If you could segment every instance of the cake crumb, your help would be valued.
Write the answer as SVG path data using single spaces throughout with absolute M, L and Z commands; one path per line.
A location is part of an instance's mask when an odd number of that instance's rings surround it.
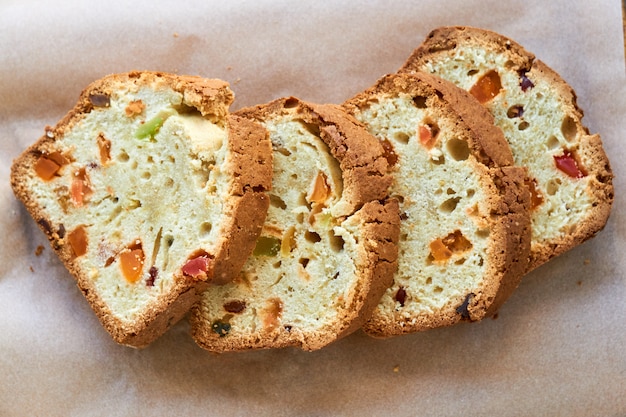
M 580 279 L 578 282 L 577 280 L 577 285 L 580 286 L 582 286 L 582 282 Z
M 40 256 L 42 253 L 44 249 L 44 246 L 42 245 L 38 245 L 34 253 L 35 253 L 36 256 Z
M 584 265 L 589 265 L 591 262 L 591 260 L 589 259 L 585 259 L 584 261 Z
M 396 373 L 398 373 L 400 369 L 399 365 L 395 365 L 393 368 L 393 372 Z
M 33 274 L 35 271 L 32 265 L 30 266 L 29 267 L 30 270 Z
M 178 38 L 179 36 L 180 35 L 176 32 L 174 32 L 173 35 L 174 38 Z

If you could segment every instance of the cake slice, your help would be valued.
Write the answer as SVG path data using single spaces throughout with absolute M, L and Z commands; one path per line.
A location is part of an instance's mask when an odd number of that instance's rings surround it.
M 448 82 L 427 74 L 396 74 L 383 77 L 373 86 L 344 103 L 344 107 L 376 137 L 384 147 L 394 180 L 389 193 L 400 202 L 401 218 L 397 274 L 363 329 L 374 337 L 385 337 L 451 325 L 463 320 L 477 321 L 494 314 L 517 286 L 527 267 L 530 241 L 529 194 L 524 184 L 526 170 L 514 166 L 510 150 L 500 130 L 493 125 L 492 117 L 467 93 Z
M 145 347 L 185 314 L 208 283 L 223 283 L 233 278 L 253 249 L 269 205 L 267 191 L 271 186 L 272 154 L 267 131 L 259 124 L 228 114 L 233 95 L 225 81 L 147 72 L 133 72 L 108 76 L 89 85 L 82 93 L 76 106 L 54 127 L 46 127 L 46 134 L 14 161 L 11 173 L 13 190 L 48 238 L 52 247 L 70 272 L 104 326 L 118 343 L 135 347 Z
M 496 125 L 502 129 L 512 150 L 516 165 L 528 167 L 529 177 L 528 184 L 532 193 L 532 241 L 530 270 L 592 237 L 600 231 L 606 223 L 611 209 L 614 192 L 612 182 L 613 175 L 599 135 L 590 133 L 582 123 L 583 112 L 577 105 L 575 92 L 560 76 L 514 41 L 491 31 L 468 27 L 444 27 L 432 31 L 421 46 L 414 51 L 399 72 L 422 71 L 438 75 L 467 90 L 487 108 L 494 117 Z
M 208 288 L 199 304 L 191 311 L 192 336 L 201 347 L 214 352 L 293 346 L 306 350 L 318 349 L 359 328 L 390 284 L 396 265 L 399 217 L 397 201 L 386 201 L 391 178 L 387 173 L 387 164 L 381 144 L 337 106 L 309 104 L 294 98 L 282 98 L 267 104 L 241 110 L 237 114 L 263 124 L 269 131 L 274 153 L 273 187 L 267 219 L 253 254 L 247 261 L 238 277 L 232 283 Z

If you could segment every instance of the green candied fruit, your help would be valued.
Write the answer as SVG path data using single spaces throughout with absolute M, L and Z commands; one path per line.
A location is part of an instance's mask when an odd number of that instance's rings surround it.
M 139 139 L 153 138 L 155 134 L 156 134 L 163 124 L 165 120 L 162 116 L 156 116 L 150 120 L 140 125 L 135 134 L 135 137 Z
M 220 337 L 223 337 L 227 335 L 231 329 L 231 325 L 227 322 L 223 322 L 219 320 L 217 320 L 212 323 L 212 328 L 213 332 L 217 333 Z
M 257 241 L 256 246 L 253 253 L 256 256 L 275 256 L 279 253 L 281 246 L 281 240 L 275 237 L 261 236 Z

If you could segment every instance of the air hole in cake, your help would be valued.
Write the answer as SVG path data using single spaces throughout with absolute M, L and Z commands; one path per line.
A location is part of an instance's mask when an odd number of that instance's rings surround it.
M 278 261 L 272 264 L 272 266 L 276 269 L 280 269 L 282 265 L 282 261 Z
M 433 282 L 432 277 L 428 277 L 426 280 L 426 284 L 428 285 L 432 285 Z
M 209 235 L 212 229 L 212 224 L 209 222 L 203 222 L 200 227 L 200 231 L 202 235 L 206 236 Z
M 303 127 L 312 135 L 318 138 L 320 137 L 320 126 L 316 124 L 310 123 L 305 123 L 304 121 L 300 121 Z
M 174 156 L 170 155 L 168 157 L 169 162 L 173 164 L 176 162 L 176 158 Z
M 308 258 L 300 258 L 298 262 L 302 265 L 303 268 L 306 268 L 311 259 Z
M 518 130 L 523 131 L 527 129 L 530 125 L 527 121 L 521 121 L 518 125 Z
M 485 239 L 490 235 L 490 229 L 486 228 L 478 228 L 475 233 L 477 237 Z
M 552 136 L 551 135 L 546 143 L 546 144 L 549 150 L 553 150 L 561 147 L 561 145 L 557 137 L 553 135 Z
M 287 206 L 283 199 L 278 196 L 274 194 L 270 194 L 270 204 L 274 207 L 284 210 L 288 207 Z
M 457 194 L 455 190 L 451 188 L 447 188 L 446 193 L 446 194 L 451 195 Z
M 439 207 L 441 211 L 445 213 L 449 213 L 453 212 L 456 208 L 458 204 L 461 199 L 460 197 L 456 197 L 445 200 Z
M 306 231 L 304 236 L 307 241 L 313 243 L 317 243 L 321 241 L 321 238 L 319 234 L 315 232 L 311 231 Z
M 416 96 L 414 97 L 413 98 L 413 102 L 416 107 L 420 109 L 424 109 L 427 108 L 427 97 L 423 96 Z
M 168 187 L 172 187 L 174 184 L 174 180 L 171 178 L 167 178 L 164 183 L 165 186 Z
M 561 183 L 561 179 L 552 179 L 547 182 L 546 187 L 546 193 L 549 195 L 555 195 L 560 187 Z
M 454 138 L 447 140 L 446 147 L 448 152 L 453 159 L 457 161 L 463 161 L 467 160 L 470 154 L 469 147 L 467 141 Z
M 298 198 L 298 205 L 302 206 L 306 206 L 309 210 L 311 209 L 311 205 L 310 204 L 307 200 L 307 196 L 306 193 L 301 193 Z
M 296 221 L 300 224 L 303 224 L 305 220 L 305 213 L 299 212 L 296 217 Z
M 281 244 L 280 251 L 283 256 L 288 256 L 295 249 L 297 245 L 295 237 L 295 227 L 291 225 L 284 233 L 281 240 Z
M 480 71 L 477 69 L 472 69 L 467 72 L 468 77 L 469 76 L 473 76 L 475 75 Z
M 510 118 L 519 118 L 523 116 L 524 110 L 522 105 L 515 105 L 510 107 L 507 111 L 507 117 Z
M 515 63 L 513 61 L 509 60 L 507 60 L 504 65 L 506 67 L 504 68 L 510 69 L 515 67 Z M 506 44 L 506 48 L 509 49 L 510 49 L 510 44 Z
M 575 141 L 577 136 L 578 131 L 575 120 L 570 116 L 566 116 L 563 121 L 561 127 L 561 131 L 566 141 L 571 142 Z
M 465 263 L 466 259 L 467 258 L 461 258 L 457 260 L 453 263 L 456 265 L 463 265 Z
M 295 180 L 299 179 L 298 178 L 298 175 L 294 173 L 295 174 L 291 174 L 291 178 Z
M 332 231 L 329 231 L 328 236 L 329 234 L 329 241 L 331 249 L 335 252 L 339 252 L 343 250 L 345 242 L 343 238 L 340 236 L 335 235 Z
M 151 155 L 150 154 L 147 158 L 147 162 L 149 163 L 153 163 L 155 162 L 153 156 Z
M 284 156 L 291 156 L 292 153 L 286 148 L 284 147 L 273 144 L 273 150 Z
M 410 136 L 403 132 L 397 132 L 393 134 L 392 138 L 397 142 L 403 144 L 408 144 L 410 137 Z
M 129 161 L 130 157 L 126 151 L 124 150 L 123 150 L 118 154 L 116 159 L 121 162 L 125 162 Z
M 142 173 L 141 178 L 145 180 L 149 180 L 151 177 L 151 173 L 148 171 L 146 171 Z
M 434 293 L 439 294 L 443 292 L 443 288 L 440 286 L 436 286 L 433 291 Z
M 469 198 L 473 197 L 475 194 L 475 190 L 471 189 L 467 189 L 469 190 L 466 190 L 466 196 Z
M 407 241 L 408 239 L 408 234 L 404 233 L 400 235 L 400 241 Z
M 171 247 L 173 245 L 174 241 L 174 237 L 170 235 L 166 235 L 164 238 L 165 242 L 167 246 L 167 247 Z
M 285 100 L 283 105 L 285 109 L 286 108 L 294 108 L 298 106 L 299 102 L 299 100 L 295 98 L 289 98 Z

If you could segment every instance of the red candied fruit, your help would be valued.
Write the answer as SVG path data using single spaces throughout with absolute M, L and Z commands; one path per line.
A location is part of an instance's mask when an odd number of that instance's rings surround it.
M 587 175 L 583 168 L 579 163 L 574 152 L 567 149 L 565 149 L 563 155 L 554 156 L 555 163 L 557 168 L 564 173 L 569 176 L 573 178 L 582 178 Z
M 186 262 L 182 269 L 183 274 L 191 277 L 195 279 L 203 275 L 205 275 L 209 268 L 210 260 L 206 254 L 201 255 L 191 259 Z

